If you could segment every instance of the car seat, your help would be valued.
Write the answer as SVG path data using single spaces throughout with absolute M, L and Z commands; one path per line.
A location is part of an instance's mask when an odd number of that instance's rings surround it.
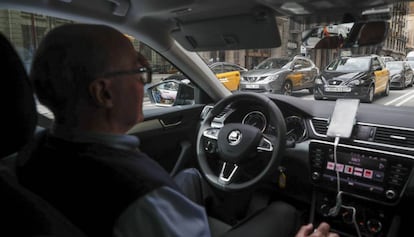
M 37 119 L 37 115 L 33 93 L 23 64 L 13 47 L 4 35 L 0 34 L 0 64 L 2 76 L 2 86 L 3 90 L 0 94 L 0 99 L 1 107 L 3 111 L 1 119 L 3 140 L 0 151 L 0 236 L 75 236 L 86 236 L 44 200 L 19 184 L 18 180 L 15 174 L 14 166 L 18 152 L 32 139 L 36 127 Z

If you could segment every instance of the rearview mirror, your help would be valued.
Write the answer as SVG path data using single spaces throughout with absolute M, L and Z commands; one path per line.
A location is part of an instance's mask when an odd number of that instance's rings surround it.
M 388 22 L 381 20 L 375 21 L 348 23 L 315 27 L 309 30 L 303 32 L 302 37 L 303 46 L 309 49 L 331 49 L 348 48 L 366 46 L 374 45 L 382 43 L 385 39 L 387 35 L 389 26 L 388 27 Z

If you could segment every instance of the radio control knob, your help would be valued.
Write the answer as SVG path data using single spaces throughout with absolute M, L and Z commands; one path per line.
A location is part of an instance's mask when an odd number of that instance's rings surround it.
M 382 229 L 382 223 L 378 220 L 375 219 L 371 219 L 367 221 L 367 225 L 368 231 L 375 234 L 375 233 L 379 233 Z
M 311 176 L 312 180 L 319 180 L 320 178 L 320 173 L 318 172 L 313 172 Z
M 385 193 L 386 198 L 391 200 L 396 198 L 396 195 L 395 191 L 390 189 L 389 191 L 388 189 Z

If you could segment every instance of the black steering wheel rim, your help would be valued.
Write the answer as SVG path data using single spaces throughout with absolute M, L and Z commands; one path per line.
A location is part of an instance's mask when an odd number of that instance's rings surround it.
M 219 101 L 214 107 L 206 116 L 202 122 L 201 122 L 197 137 L 197 158 L 202 173 L 209 183 L 220 190 L 229 191 L 240 191 L 251 187 L 257 184 L 266 176 L 277 168 L 281 161 L 285 145 L 285 141 L 286 127 L 283 115 L 279 108 L 277 106 L 271 99 L 264 95 L 250 92 L 243 92 L 239 93 L 235 93 Z M 273 149 L 269 161 L 261 172 L 253 178 L 247 181 L 239 183 L 232 182 L 228 183 L 224 183 L 219 180 L 219 178 L 211 168 L 207 160 L 208 158 L 202 143 L 203 133 L 205 131 L 209 128 L 211 128 L 211 123 L 216 116 L 223 111 L 225 107 L 237 101 L 241 101 L 242 100 L 260 104 L 268 113 L 270 122 L 275 128 L 276 133 L 272 141 Z

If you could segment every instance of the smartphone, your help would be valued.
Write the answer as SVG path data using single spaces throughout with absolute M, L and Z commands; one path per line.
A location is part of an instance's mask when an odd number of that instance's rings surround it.
M 360 101 L 357 99 L 337 99 L 334 110 L 330 118 L 330 122 L 328 127 L 327 136 L 330 137 L 334 137 L 347 138 L 351 137 L 353 127 L 356 122 L 356 116 Z

